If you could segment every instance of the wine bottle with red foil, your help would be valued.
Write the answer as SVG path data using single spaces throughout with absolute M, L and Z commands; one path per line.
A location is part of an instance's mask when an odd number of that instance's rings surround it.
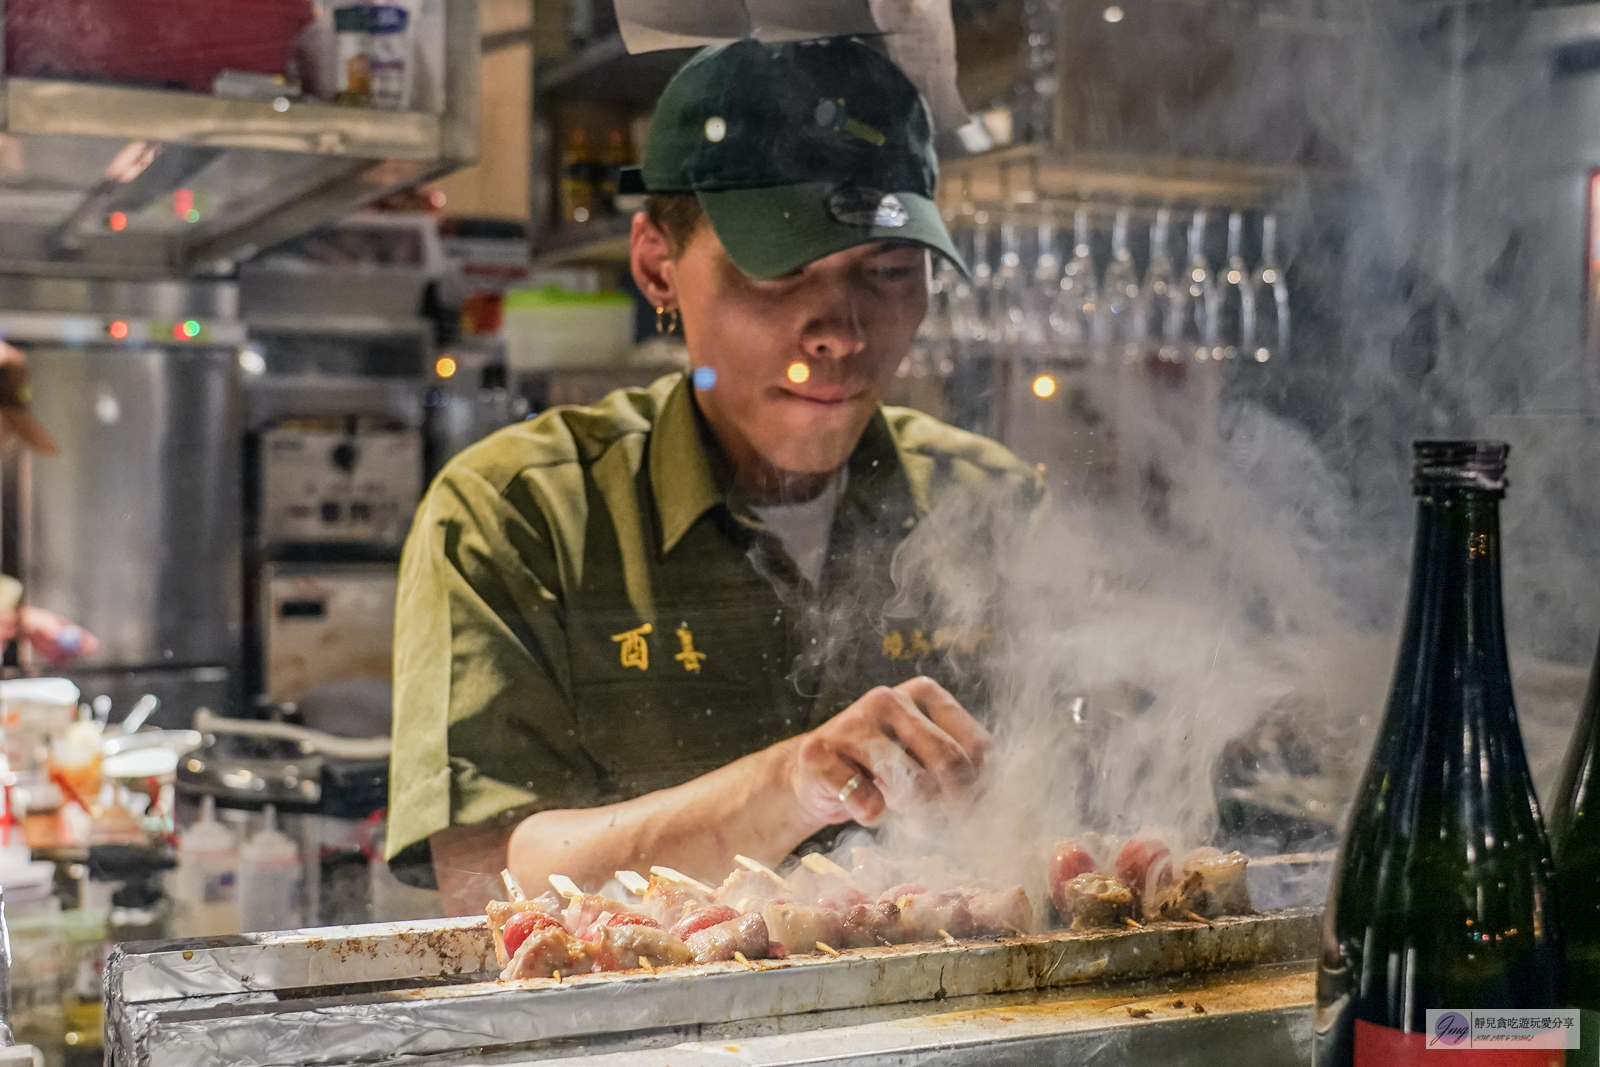
M 1551 845 L 1556 867 L 1555 885 L 1562 908 L 1567 965 L 1566 992 L 1568 1004 L 1583 1010 L 1583 1050 L 1577 1063 L 1600 1064 L 1600 650 L 1597 651 L 1586 694 L 1550 808 Z
M 1463 1039 L 1462 1023 L 1475 1010 L 1555 1009 L 1562 1005 L 1563 941 L 1554 899 L 1552 863 L 1515 713 L 1504 635 L 1501 598 L 1499 503 L 1505 492 L 1506 445 L 1494 442 L 1418 442 L 1412 488 L 1419 501 L 1411 585 L 1404 633 L 1382 725 L 1355 803 L 1330 890 L 1318 970 L 1314 1052 L 1315 1067 L 1414 1067 L 1436 1037 L 1453 1046 Z M 1505 1047 L 1466 1054 L 1503 1067 L 1554 1067 L 1566 1059 L 1563 1049 Z M 1439 1023 L 1443 1037 L 1426 1032 L 1429 1009 L 1458 1013 Z

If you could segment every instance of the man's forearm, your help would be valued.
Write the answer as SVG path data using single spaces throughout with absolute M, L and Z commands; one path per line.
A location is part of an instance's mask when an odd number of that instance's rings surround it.
M 665 864 L 713 884 L 723 878 L 732 866 L 737 852 L 774 864 L 821 827 L 797 805 L 793 778 L 798 737 L 750 755 L 687 783 L 621 803 L 590 809 L 548 810 L 528 817 L 512 832 L 507 864 L 530 893 L 542 891 L 551 873 L 567 874 L 584 886 L 597 886 L 619 869 L 647 870 L 651 864 Z

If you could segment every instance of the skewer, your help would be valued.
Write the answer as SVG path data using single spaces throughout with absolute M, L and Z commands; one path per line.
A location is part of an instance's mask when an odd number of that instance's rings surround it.
M 585 895 L 570 877 L 560 874 L 551 874 L 548 881 L 558 894 L 570 900 L 580 899 Z
M 817 941 L 814 946 L 820 951 L 832 957 L 838 957 L 840 952 L 823 942 Z
M 561 970 L 557 969 L 553 971 L 553 979 L 559 983 L 563 982 Z
M 526 896 L 520 884 L 513 874 L 507 869 L 503 869 L 501 873 L 501 879 L 513 903 L 527 900 Z
M 1191 921 L 1200 923 L 1210 928 L 1213 924 L 1208 920 L 1191 910 L 1183 910 L 1180 914 Z
M 709 896 L 714 892 L 713 888 L 672 868 L 654 864 L 650 869 L 651 873 L 664 880 L 674 882 L 697 890 Z
M 820 853 L 809 853 L 801 858 L 801 864 L 814 873 L 821 875 L 839 878 L 848 881 L 853 881 L 852 875 L 844 868 Z
M 953 946 L 958 944 L 956 939 L 944 929 L 940 929 L 936 931 L 947 944 Z
M 615 876 L 628 892 L 634 895 L 643 896 L 648 888 L 648 880 L 635 871 L 627 870 L 616 870 Z
M 771 878 L 781 887 L 788 888 L 788 883 L 784 878 L 758 860 L 742 855 L 736 854 L 734 858 L 739 865 L 749 871 L 765 875 Z
M 1124 922 L 1130 929 L 1143 929 L 1142 925 L 1131 917 L 1124 917 Z
M 1007 922 L 1002 921 L 1000 924 L 1003 928 L 1011 932 L 1012 936 L 1023 937 L 1027 936 L 1025 932 L 1017 927 Z
M 649 973 L 653 973 L 654 969 L 653 965 L 649 962 L 648 958 L 641 956 L 638 959 L 640 968 Z
M 735 960 L 748 969 L 754 970 L 758 968 L 740 951 L 735 951 L 733 955 Z

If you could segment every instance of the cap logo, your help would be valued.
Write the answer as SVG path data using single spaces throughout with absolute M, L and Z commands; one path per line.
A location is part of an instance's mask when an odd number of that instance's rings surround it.
M 906 207 L 896 195 L 862 187 L 847 187 L 833 192 L 826 201 L 827 210 L 834 220 L 845 225 L 883 229 L 893 229 L 905 226 L 911 220 Z
M 813 113 L 814 121 L 820 126 L 830 127 L 834 130 L 843 132 L 878 147 L 883 147 L 887 140 L 882 132 L 848 114 L 843 99 L 821 99 Z
M 707 140 L 714 143 L 720 143 L 727 135 L 727 124 L 725 119 L 719 116 L 712 116 L 705 121 L 704 128 L 704 135 Z

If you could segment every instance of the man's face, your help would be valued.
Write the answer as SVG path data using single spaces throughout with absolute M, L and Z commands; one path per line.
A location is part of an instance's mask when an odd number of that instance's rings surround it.
M 853 450 L 910 345 L 926 311 L 926 252 L 917 246 L 880 243 L 856 247 L 813 262 L 794 274 L 770 281 L 753 280 L 735 268 L 709 224 L 702 219 L 693 239 L 673 265 L 685 337 L 694 367 L 715 371 L 714 385 L 696 391 L 701 409 L 736 462 L 749 453 L 782 472 L 815 473 L 837 469 Z

